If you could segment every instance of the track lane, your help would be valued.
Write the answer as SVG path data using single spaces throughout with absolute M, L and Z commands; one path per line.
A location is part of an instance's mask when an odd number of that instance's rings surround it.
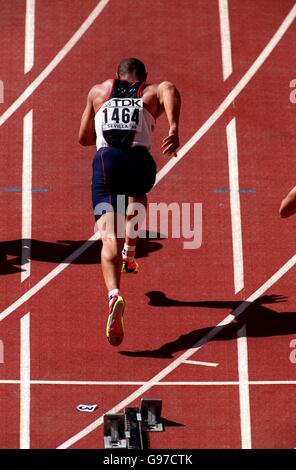
M 215 249 L 210 252 L 210 257 L 213 261 L 212 264 L 217 270 L 215 273 L 218 278 L 218 268 L 220 268 L 220 265 L 218 261 L 214 261 L 214 258 L 220 254 L 226 256 L 223 260 L 226 270 L 227 270 L 230 265 L 231 258 L 226 255 L 229 249 L 230 245 L 230 240 L 226 228 L 225 215 L 227 219 L 227 206 L 222 199 L 217 199 L 217 195 L 215 195 L 216 199 L 211 194 L 210 203 L 208 207 L 210 211 L 214 209 L 218 200 L 221 201 L 219 206 L 221 209 L 220 218 L 218 215 L 218 224 L 216 219 L 215 223 L 211 223 L 209 218 L 209 224 L 206 229 L 206 234 L 210 236 L 210 242 L 207 246 L 207 249 Z M 210 278 L 210 282 L 208 282 L 209 277 L 208 262 L 208 253 L 205 252 L 201 258 L 199 256 L 197 257 L 200 264 L 201 268 L 199 274 L 204 276 L 200 276 L 202 280 L 201 286 L 204 290 L 203 289 L 204 294 L 208 294 L 209 299 L 212 294 L 215 299 L 215 293 L 224 294 L 223 297 L 228 299 L 230 296 L 230 292 L 224 291 L 224 287 L 219 288 L 216 282 L 216 278 Z M 171 267 L 172 271 L 174 268 L 174 264 L 170 261 L 175 257 L 174 253 L 176 253 L 176 244 L 169 241 L 165 241 L 161 243 L 163 243 L 164 247 L 162 250 L 156 251 L 153 257 L 155 257 L 155 261 L 157 261 L 157 265 L 165 263 L 167 267 Z M 61 313 L 63 316 L 68 314 L 69 311 L 71 314 L 75 311 L 81 312 L 83 308 L 76 308 L 80 306 L 80 298 L 78 305 L 75 302 L 76 299 L 71 299 L 71 290 L 75 284 L 75 276 L 71 277 L 70 280 L 66 281 L 66 289 L 64 284 L 60 285 L 62 291 L 69 290 L 65 297 L 66 305 L 62 309 L 65 313 Z M 195 188 L 199 183 L 202 187 L 205 182 L 200 182 L 200 179 L 195 180 L 195 176 L 192 175 L 192 161 L 190 161 L 190 165 L 186 165 L 182 167 L 180 171 L 181 175 L 185 176 L 185 180 L 187 184 L 188 180 L 188 176 L 189 174 L 191 179 L 191 183 Z M 50 314 L 55 308 L 59 308 L 58 300 L 60 300 L 59 289 L 54 294 L 54 299 L 50 299 L 51 308 L 47 307 L 45 314 Z M 214 234 L 210 233 L 212 225 L 219 225 L 219 235 L 221 234 L 223 239 L 225 235 L 225 240 L 217 242 L 214 238 Z M 188 125 L 186 125 L 186 133 L 188 128 L 190 130 L 190 126 L 193 126 L 191 110 L 192 110 L 190 103 L 186 108 L 186 113 Z M 206 157 L 203 162 L 204 170 L 204 174 L 210 174 L 210 182 L 216 183 L 216 178 L 212 178 L 212 173 L 210 170 L 208 173 L 209 158 L 207 161 Z M 167 295 L 173 296 L 175 293 L 175 281 L 172 277 L 167 284 L 166 287 L 169 287 Z M 67 216 L 63 226 L 63 234 L 64 232 L 64 228 L 66 224 L 67 226 L 66 234 L 68 235 L 68 233 L 72 234 L 72 227 L 70 217 Z M 165 182 L 164 187 L 165 187 L 164 196 L 165 198 L 170 199 L 171 197 L 172 187 L 175 188 L 176 186 L 171 186 L 169 183 L 168 186 Z M 196 264 L 194 263 L 197 259 L 189 256 L 183 259 L 185 265 L 187 264 L 195 268 Z M 187 301 L 192 299 L 191 295 L 189 296 L 187 290 L 180 289 L 180 296 L 183 300 Z M 39 305 L 38 304 L 34 307 L 35 311 L 39 310 L 43 310 L 42 305 L 47 305 L 48 301 L 44 296 L 44 300 L 40 298 Z M 41 273 L 45 266 L 44 260 L 41 261 L 44 261 L 36 264 L 36 278 L 39 272 Z M 205 317 L 199 324 L 199 326 L 203 326 L 203 320 L 207 324 L 209 320 L 213 319 L 212 313 L 208 311 Z M 95 282 L 91 287 L 87 286 L 86 292 L 90 293 L 89 292 L 89 288 L 95 293 L 95 297 L 98 297 L 97 289 L 97 285 Z M 226 169 L 222 163 L 219 168 L 222 169 L 222 177 L 220 177 L 219 182 L 224 183 L 224 175 L 226 178 Z M 126 289 L 127 295 L 130 295 L 131 299 L 135 298 L 133 290 L 133 286 L 131 282 L 131 285 Z M 166 319 L 163 323 L 163 326 L 165 326 L 165 333 L 170 327 L 171 323 L 172 315 L 167 322 Z M 66 338 L 67 325 L 67 321 L 63 321 L 62 332 L 64 328 L 64 333 L 62 334 L 62 338 Z M 38 326 L 38 331 L 40 332 L 41 338 L 45 335 L 42 335 L 42 328 L 46 328 L 46 324 L 42 325 L 41 322 L 41 317 Z M 191 314 L 186 313 L 182 317 L 182 321 L 187 319 L 190 323 L 194 320 L 191 318 Z M 88 311 L 92 310 L 90 317 L 95 321 L 97 313 L 94 309 L 93 305 Z M 74 181 L 71 181 L 70 186 L 67 181 L 67 186 L 70 190 L 76 187 L 80 188 L 79 184 L 78 182 L 78 187 Z M 184 279 L 181 272 L 178 278 L 178 284 L 186 286 L 186 283 L 184 283 Z M 145 328 L 149 328 L 149 324 L 151 325 L 147 318 L 147 321 L 141 320 L 141 326 L 143 326 L 143 330 Z M 173 184 L 177 184 L 177 187 L 180 187 L 180 183 L 184 186 L 184 180 L 180 182 L 180 177 L 172 181 Z M 54 233 L 50 233 L 47 231 L 46 235 L 50 241 L 55 242 Z M 93 274 L 93 280 L 96 276 L 95 266 L 86 266 L 85 273 L 90 267 Z M 114 370 L 115 376 L 120 369 L 121 364 L 118 360 L 115 365 Z M 205 195 L 205 200 L 207 195 L 208 187 L 206 187 L 201 189 L 200 194 Z M 63 162 L 63 156 L 58 162 L 58 169 L 64 172 L 61 162 Z M 57 207 L 59 203 L 59 198 L 54 196 L 55 197 L 50 201 L 53 202 L 53 207 L 56 207 L 55 199 L 57 202 Z M 192 98 L 189 91 L 185 98 L 186 99 L 185 103 L 189 103 Z M 43 219 L 42 212 L 40 216 L 40 212 L 44 211 L 44 207 L 40 210 L 38 210 L 38 218 L 39 216 L 38 222 Z M 217 171 L 217 162 L 213 161 L 211 162 L 213 169 L 213 171 Z M 199 150 L 207 155 L 207 150 L 203 146 L 199 146 Z M 53 171 L 53 177 L 52 179 L 55 183 L 54 179 L 60 175 L 57 171 Z M 211 133 L 208 141 L 207 142 L 208 146 L 210 138 L 216 141 L 217 137 L 212 134 Z M 145 308 L 145 302 L 140 299 L 138 305 Z M 218 141 L 221 141 L 222 137 L 222 132 L 217 132 Z M 132 323 L 138 327 L 137 320 L 137 316 L 135 311 L 134 315 L 135 321 Z M 166 275 L 166 270 L 163 273 L 159 270 L 160 278 Z M 103 331 L 103 323 L 105 319 L 101 318 L 101 331 Z M 212 292 L 212 287 L 211 281 L 215 286 L 216 292 Z M 211 148 L 217 155 L 217 151 L 214 144 Z M 67 349 L 66 355 L 70 354 L 70 343 Z M 158 201 L 161 194 L 160 190 L 156 195 Z M 216 213 L 215 215 L 214 210 L 210 217 L 217 218 Z M 211 92 L 207 96 L 206 101 L 212 99 L 210 96 Z M 86 181 L 88 176 L 87 171 L 83 177 Z M 178 328 L 181 328 L 180 332 L 183 331 L 183 325 L 179 324 Z M 172 76 L 173 76 L 175 72 L 170 64 Z M 160 135 L 159 131 L 159 138 L 156 134 L 156 142 L 159 141 Z M 83 226 L 81 230 L 83 236 L 85 226 Z M 147 335 L 146 343 L 151 346 L 148 342 L 149 336 Z M 48 155 L 46 148 L 42 147 L 44 150 L 46 155 Z M 163 256 L 165 248 L 167 251 L 167 255 Z M 86 297 L 81 297 L 81 305 L 83 305 L 83 299 Z M 209 108 L 213 106 L 213 102 L 209 103 Z M 174 317 L 180 313 L 179 311 L 174 313 Z M 54 166 L 54 160 L 51 160 L 52 164 L 52 169 Z M 64 72 L 61 70 L 61 81 Z M 82 212 L 84 215 L 84 208 L 80 211 L 80 215 Z M 181 188 L 180 196 L 184 194 Z M 42 231 L 39 231 L 41 237 L 43 235 Z M 55 189 L 60 186 L 53 185 Z M 40 209 L 42 205 L 42 201 L 40 200 L 40 206 Z M 146 264 L 143 259 L 144 269 Z M 146 287 L 146 283 L 140 287 Z M 159 287 L 159 283 L 154 283 L 158 286 L 155 287 Z M 31 303 L 35 305 L 35 298 L 33 302 Z M 188 280 L 190 279 L 189 272 L 188 274 Z M 218 279 L 218 283 L 223 280 Z M 161 165 L 163 160 L 160 158 Z M 57 225 L 57 231 L 60 229 Z M 183 310 L 186 310 L 186 307 L 184 306 Z M 64 149 L 60 152 L 63 154 Z M 69 143 L 69 142 L 66 138 L 66 142 Z M 76 270 L 75 274 L 79 273 Z M 86 303 L 87 307 L 90 304 Z M 184 127 L 186 122 L 184 121 Z M 66 147 L 66 144 L 62 144 Z M 46 220 L 50 220 L 50 216 L 49 218 Z M 147 268 L 149 268 L 147 262 Z M 53 361 L 52 364 L 56 364 Z M 130 364 L 134 364 L 131 361 Z M 66 158 L 65 161 L 65 166 L 66 164 Z M 77 320 L 80 318 L 79 315 Z M 54 328 L 52 331 L 55 332 Z M 144 48 L 142 50 L 144 53 Z M 209 88 L 213 85 L 211 84 Z M 56 96 L 60 95 L 58 93 Z M 213 100 L 216 98 L 214 96 Z M 225 222 L 225 227 L 223 226 Z M 79 236 L 80 239 L 83 238 Z M 152 261 L 150 259 L 149 263 Z M 200 96 L 197 98 L 200 99 Z M 221 195 L 218 196 L 221 198 Z M 84 203 L 85 205 L 86 198 Z M 52 215 L 55 217 L 55 214 Z M 59 360 L 62 357 L 60 356 Z M 42 364 L 42 361 L 39 362 Z M 50 361 L 47 362 L 50 364 Z M 149 52 L 147 55 L 149 56 Z M 207 62 L 206 60 L 206 64 L 208 64 Z M 81 166 L 80 168 L 82 168 L 82 164 Z M 54 321 L 53 319 L 50 321 Z M 163 128 L 164 130 L 164 123 Z M 67 311 L 66 306 L 68 309 Z M 52 138 L 52 136 L 49 137 Z M 38 225 L 39 228 L 39 222 Z M 76 230 L 75 233 L 76 236 Z M 157 257 L 154 256 L 157 255 Z M 149 286 L 150 289 L 150 283 Z M 147 301 L 147 299 L 144 300 Z M 53 317 L 56 318 L 56 316 Z M 55 361 L 58 362 L 58 360 Z M 203 12 L 204 14 L 204 9 Z M 130 28 L 131 30 L 131 25 Z M 152 58 L 151 61 L 152 63 Z M 208 76 L 207 79 L 208 81 Z M 221 157 L 222 159 L 222 154 Z M 182 164 L 183 166 L 183 161 Z M 155 312 L 155 307 L 154 310 Z M 145 347 L 145 342 L 144 345 Z M 74 370 L 76 373 L 75 369 Z

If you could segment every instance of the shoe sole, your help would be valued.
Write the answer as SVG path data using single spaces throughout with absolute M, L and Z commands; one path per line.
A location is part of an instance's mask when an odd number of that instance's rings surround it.
M 124 312 L 125 304 L 124 299 L 120 298 L 114 303 L 113 309 L 111 313 L 108 317 L 106 328 L 106 335 L 110 344 L 113 346 L 117 346 L 121 344 L 124 336 L 123 314 Z
M 139 264 L 134 270 L 130 270 L 126 269 L 126 268 L 123 264 L 121 271 L 122 273 L 131 274 L 137 274 L 139 271 Z

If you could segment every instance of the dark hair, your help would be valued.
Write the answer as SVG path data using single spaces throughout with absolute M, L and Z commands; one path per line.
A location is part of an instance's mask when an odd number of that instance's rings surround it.
M 123 60 L 122 60 L 118 66 L 117 72 L 119 77 L 127 74 L 131 74 L 135 75 L 136 78 L 140 80 L 146 80 L 147 74 L 146 69 L 144 63 L 139 60 L 140 59 L 132 58 L 127 58 Z

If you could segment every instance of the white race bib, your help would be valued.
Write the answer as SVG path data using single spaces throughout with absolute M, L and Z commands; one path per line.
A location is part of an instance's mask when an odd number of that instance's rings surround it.
M 140 98 L 113 98 L 104 103 L 101 109 L 102 113 L 102 130 L 105 131 L 117 129 L 118 130 L 125 130 L 140 131 L 142 130 L 143 112 L 143 100 Z

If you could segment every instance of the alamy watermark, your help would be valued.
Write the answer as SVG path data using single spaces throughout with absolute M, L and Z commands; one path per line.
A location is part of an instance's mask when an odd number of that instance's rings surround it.
M 117 195 L 116 200 L 116 218 L 114 215 L 114 210 L 112 205 L 108 203 L 101 203 L 97 204 L 94 210 L 94 214 L 99 217 L 105 213 L 109 214 L 103 228 L 104 236 L 114 236 L 114 232 L 118 238 L 124 238 L 126 233 L 131 239 L 135 239 L 136 237 L 145 238 L 148 233 L 149 238 L 156 238 L 159 236 L 183 239 L 183 245 L 184 249 L 196 249 L 200 247 L 202 243 L 202 203 L 196 203 L 184 202 L 180 204 L 176 202 L 172 202 L 168 204 L 164 202 L 156 203 L 149 203 L 146 209 L 144 204 L 137 202 L 126 205 L 126 196 L 122 195 Z
M 296 79 L 292 79 L 294 80 L 291 80 L 290 84 L 290 88 L 293 88 L 291 92 L 290 93 L 289 98 L 290 96 L 290 101 L 292 104 L 296 104 Z
M 0 340 L 0 364 L 3 363 L 4 363 L 4 344 L 2 340 Z
M 2 80 L 0 80 L 0 103 L 4 103 L 4 84 Z

